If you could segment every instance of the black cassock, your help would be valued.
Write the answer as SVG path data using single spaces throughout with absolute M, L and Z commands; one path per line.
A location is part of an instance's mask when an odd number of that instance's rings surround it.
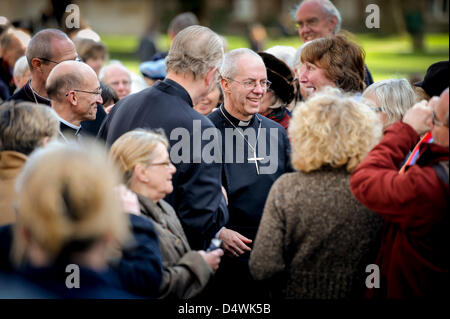
M 177 83 L 169 79 L 158 82 L 152 87 L 126 97 L 119 101 L 105 120 L 99 133 L 99 137 L 103 138 L 109 146 L 123 134 L 137 128 L 163 129 L 169 141 L 171 147 L 170 156 L 177 170 L 173 177 L 174 191 L 164 199 L 174 207 L 179 217 L 192 249 L 205 249 L 211 239 L 220 228 L 228 222 L 228 210 L 221 189 L 221 163 L 206 163 L 202 158 L 200 152 L 209 141 L 201 139 L 202 132 L 207 129 L 214 130 L 214 126 L 209 119 L 194 110 L 192 101 L 187 91 Z
M 262 215 L 266 199 L 272 185 L 276 179 L 286 172 L 291 171 L 290 160 L 290 146 L 286 130 L 279 124 L 259 114 L 254 115 L 249 122 L 243 122 L 231 116 L 222 106 L 208 116 L 221 133 L 222 141 L 222 163 L 224 185 L 228 193 L 230 222 L 225 226 L 239 233 L 254 241 Z M 263 299 L 268 297 L 268 291 L 264 284 L 252 280 L 248 267 L 249 253 L 245 253 L 238 258 L 223 256 L 220 266 L 208 289 L 204 292 L 205 296 L 213 295 L 220 299 L 233 297 L 237 300 L 252 298 Z M 252 243 L 247 245 L 252 247 Z
M 279 124 L 257 113 L 249 122 L 243 122 L 230 115 L 222 105 L 219 109 L 207 116 L 219 130 L 222 138 L 222 172 L 224 186 L 228 195 L 230 220 L 226 227 L 236 231 L 253 240 L 262 215 L 266 199 L 272 185 L 276 179 L 286 172 L 291 171 L 290 160 L 290 146 L 286 130 Z M 242 135 L 237 131 L 241 131 Z

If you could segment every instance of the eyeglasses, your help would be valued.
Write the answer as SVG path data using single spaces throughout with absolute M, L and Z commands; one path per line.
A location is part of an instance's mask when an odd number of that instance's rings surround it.
M 76 58 L 72 60 L 70 59 L 71 60 L 66 60 L 58 62 L 45 58 L 39 57 L 37 58 L 40 59 L 44 61 L 51 62 L 57 64 L 58 64 L 65 61 L 75 61 L 82 62 L 82 59 L 81 58 L 77 56 L 78 57 L 74 57 Z
M 243 81 L 238 81 L 231 78 L 225 78 L 228 80 L 236 82 L 244 86 L 244 88 L 254 90 L 257 86 L 258 85 L 257 82 L 261 87 L 261 88 L 265 90 L 269 89 L 270 85 L 272 84 L 270 81 L 266 80 L 262 80 L 258 82 L 250 79 Z
M 317 17 L 309 19 L 305 22 L 301 21 L 297 21 L 296 23 L 296 27 L 298 28 L 302 28 L 306 26 L 309 27 L 316 27 L 319 23 L 320 22 L 319 18 L 315 18 Z
M 167 162 L 155 163 L 150 163 L 149 166 L 163 166 L 167 168 L 168 168 L 173 164 L 169 161 L 165 161 Z
M 102 93 L 102 88 L 99 88 L 95 91 L 88 91 L 75 89 L 71 90 L 71 91 L 87 93 L 97 95 L 101 95 Z M 67 96 L 71 93 L 69 92 L 65 94 L 67 95 L 65 96 Z
M 432 114 L 432 124 L 435 126 L 448 127 L 448 124 L 444 123 L 437 119 L 436 115 L 433 109 Z

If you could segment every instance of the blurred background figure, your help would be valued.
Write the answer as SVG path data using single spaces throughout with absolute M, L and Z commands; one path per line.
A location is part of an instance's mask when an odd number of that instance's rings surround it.
M 17 198 L 17 194 L 15 188 L 15 181 L 27 159 L 30 154 L 37 148 L 45 145 L 52 139 L 58 136 L 59 128 L 59 122 L 56 113 L 50 108 L 44 105 L 27 102 L 19 102 L 12 101 L 4 103 L 0 108 L 0 226 L 11 223 L 16 222 L 16 215 L 13 206 Z
M 408 109 L 412 107 L 416 102 L 416 94 L 407 79 L 390 79 L 377 82 L 369 86 L 364 92 L 362 97 L 372 101 L 375 111 L 378 113 L 383 124 L 383 130 L 395 122 L 400 121 Z
M 294 74 L 288 65 L 271 54 L 265 52 L 261 52 L 258 54 L 262 57 L 267 70 L 267 77 L 271 84 L 263 98 L 260 106 L 259 113 L 281 124 L 286 129 L 288 128 L 290 116 L 286 110 L 287 106 L 291 103 L 295 96 Z
M 423 81 L 421 81 L 414 83 L 414 89 L 417 94 L 424 99 L 429 100 L 434 96 L 439 96 L 449 85 L 449 79 L 448 75 L 449 65 L 449 61 L 441 61 L 433 64 L 428 68 Z
M 364 54 L 362 48 L 356 44 L 347 40 L 344 36 L 338 35 L 309 41 L 303 48 L 301 52 L 301 63 L 299 80 L 300 84 L 301 93 L 304 98 L 308 98 L 313 94 L 326 86 L 336 87 L 350 93 L 362 93 L 365 88 L 364 77 L 365 73 L 364 64 Z
M 250 43 L 250 47 L 253 51 L 257 52 L 260 51 L 264 51 L 266 40 L 267 42 L 267 32 L 265 28 L 262 24 L 258 23 L 257 23 L 250 25 L 248 32 L 248 38 Z
M 13 94 L 17 87 L 14 81 L 13 70 L 16 62 L 20 57 L 24 55 L 31 38 L 30 35 L 18 29 L 11 27 L 2 33 L 0 37 L 0 101 L 3 101 L 9 98 Z
M 99 76 L 100 81 L 103 82 L 114 89 L 119 99 L 129 95 L 131 91 L 131 73 L 121 62 L 117 61 L 112 61 L 111 63 L 101 69 Z
M 103 43 L 92 40 L 87 38 L 75 37 L 74 42 L 77 52 L 79 57 L 95 71 L 97 75 L 98 75 L 105 62 L 108 58 L 108 55 L 106 47 Z
M 103 147 L 93 144 L 81 146 L 75 143 L 65 144 L 57 143 L 37 152 L 29 158 L 18 181 L 18 218 L 14 228 L 13 251 L 14 262 L 19 266 L 18 272 L 31 282 L 61 298 L 131 298 L 131 295 L 115 287 L 121 287 L 114 273 L 109 270 L 108 262 L 118 257 L 118 250 L 128 239 L 129 234 L 126 216 L 122 211 L 113 187 L 119 183 L 119 175 L 115 167 L 109 164 L 107 154 Z
M 16 86 L 14 93 L 21 89 L 30 79 L 31 75 L 28 63 L 26 57 L 27 56 L 23 56 L 17 60 L 14 66 L 13 74 L 14 80 L 14 82 Z
M 166 69 L 165 59 L 158 59 L 160 60 L 151 61 L 147 61 L 140 64 L 139 69 L 142 74 L 143 74 L 144 78 L 144 79 L 148 85 L 149 86 L 153 86 L 154 83 L 159 80 L 163 80 L 167 74 Z
M 274 297 L 296 299 L 337 299 L 362 297 L 365 288 L 366 266 L 372 262 L 378 247 L 377 238 L 382 225 L 382 220 L 363 206 L 353 197 L 349 187 L 350 174 L 381 137 L 381 123 L 376 114 L 366 105 L 349 96 L 345 96 L 335 89 L 328 89 L 314 95 L 295 109 L 289 127 L 289 133 L 292 149 L 292 165 L 299 171 L 282 175 L 273 185 L 269 194 L 250 258 L 250 270 L 255 279 L 264 281 L 271 289 Z
M 118 97 L 116 93 L 111 87 L 106 84 L 102 82 L 100 82 L 100 87 L 102 92 L 101 95 L 103 101 L 102 105 L 106 113 L 109 113 L 114 106 L 118 101 Z
M 294 60 L 296 52 L 295 48 L 291 46 L 280 45 L 276 45 L 264 51 L 266 52 L 273 55 L 274 56 L 285 63 L 293 72 L 294 69 Z
M 212 112 L 223 103 L 223 96 L 221 88 L 219 83 L 216 84 L 208 94 L 204 97 L 195 105 L 194 104 L 194 109 L 201 114 L 205 115 L 205 116 L 211 113 Z
M 173 191 L 172 177 L 176 170 L 170 159 L 168 151 L 168 141 L 163 135 L 150 131 L 137 129 L 124 134 L 112 144 L 110 154 L 119 166 L 123 174 L 124 182 L 130 190 L 136 193 L 140 206 L 140 214 L 151 220 L 154 224 L 159 238 L 160 247 L 163 258 L 163 277 L 158 297 L 163 298 L 167 297 L 184 299 L 193 297 L 202 291 L 220 264 L 220 257 L 224 252 L 220 249 L 210 252 L 191 250 L 190 246 L 176 213 L 170 204 L 162 199 Z

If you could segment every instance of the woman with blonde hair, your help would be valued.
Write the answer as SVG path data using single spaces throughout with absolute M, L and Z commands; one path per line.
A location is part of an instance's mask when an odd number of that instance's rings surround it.
M 223 250 L 219 249 L 207 253 L 203 251 L 192 251 L 190 247 L 180 222 L 173 208 L 163 198 L 173 191 L 172 177 L 176 170 L 169 157 L 167 139 L 161 134 L 146 130 L 137 129 L 124 134 L 112 144 L 110 154 L 119 166 L 123 175 L 123 181 L 129 189 L 136 193 L 140 206 L 140 215 L 145 216 L 153 222 L 158 235 L 163 262 L 163 276 L 158 297 L 163 298 L 167 297 L 184 299 L 193 297 L 202 291 L 218 267 Z
M 338 89 L 328 89 L 316 94 L 295 108 L 289 127 L 289 132 L 292 150 L 292 163 L 298 172 L 284 174 L 274 183 L 269 194 L 250 258 L 250 270 L 255 279 L 266 281 L 278 297 L 288 298 L 331 299 L 355 297 L 362 294 L 362 290 L 365 286 L 365 268 L 370 262 L 372 250 L 381 224 L 380 219 L 365 208 L 352 196 L 349 186 L 350 173 L 361 161 L 366 154 L 377 142 L 381 135 L 381 124 L 375 113 L 367 106 L 350 97 L 343 95 Z
M 19 196 L 17 204 L 18 219 L 15 226 L 12 250 L 13 259 L 22 275 L 33 283 L 49 291 L 57 297 L 68 298 L 128 298 L 132 296 L 122 290 L 115 274 L 110 270 L 108 263 L 119 256 L 117 247 L 121 247 L 126 241 L 129 235 L 127 220 L 121 209 L 114 192 L 114 187 L 120 178 L 116 168 L 108 164 L 107 154 L 100 145 L 91 144 L 86 142 L 83 146 L 74 143 L 64 144 L 56 143 L 34 153 L 28 160 L 18 180 L 18 190 Z
M 369 100 L 369 103 L 373 105 L 380 118 L 383 123 L 383 130 L 395 122 L 402 120 L 403 116 L 409 108 L 410 108 L 418 101 L 414 91 L 407 79 L 389 79 L 387 80 L 379 81 L 367 87 L 362 96 L 364 98 Z

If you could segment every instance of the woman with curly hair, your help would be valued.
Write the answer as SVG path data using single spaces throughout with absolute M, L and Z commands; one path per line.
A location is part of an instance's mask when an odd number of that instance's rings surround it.
M 381 224 L 380 219 L 357 201 L 350 192 L 349 183 L 350 174 L 381 136 L 381 123 L 375 112 L 355 99 L 344 95 L 339 90 L 330 88 L 316 94 L 295 109 L 289 127 L 289 132 L 292 149 L 292 163 L 298 172 L 284 174 L 273 184 L 267 200 L 250 259 L 250 270 L 256 280 L 266 280 L 275 296 L 285 298 L 332 299 L 361 297 L 365 284 L 365 267 L 370 263 Z

